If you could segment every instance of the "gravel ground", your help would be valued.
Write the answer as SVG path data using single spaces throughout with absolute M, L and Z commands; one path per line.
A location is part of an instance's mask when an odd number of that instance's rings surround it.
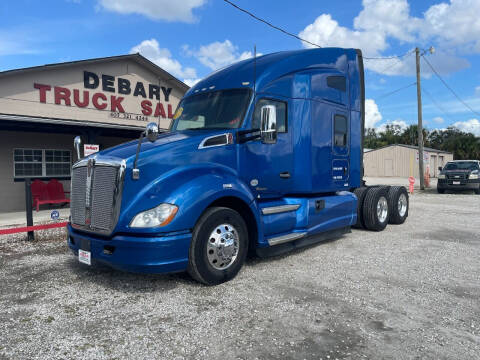
M 480 349 L 480 196 L 426 193 L 411 197 L 410 217 L 404 225 L 388 227 L 384 232 L 376 233 L 355 230 L 342 238 L 271 259 L 251 259 L 233 281 L 216 287 L 205 287 L 194 282 L 185 274 L 151 276 L 122 273 L 103 267 L 88 268 L 80 264 L 67 249 L 61 229 L 48 233 L 34 243 L 27 243 L 16 237 L 0 238 L 0 359 L 62 359 L 66 358 L 109 359 L 119 358 L 154 359 L 166 358 L 255 359 L 283 358 L 288 359 L 412 359 L 478 359 Z

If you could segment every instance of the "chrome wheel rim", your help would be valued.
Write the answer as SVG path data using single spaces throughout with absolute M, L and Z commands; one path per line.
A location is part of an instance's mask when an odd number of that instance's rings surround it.
M 398 212 L 401 217 L 402 217 L 406 214 L 408 203 L 406 195 L 402 193 L 399 197 L 397 207 L 398 205 Z
M 238 233 L 234 226 L 225 223 L 217 226 L 210 235 L 207 242 L 207 257 L 210 265 L 217 270 L 224 270 L 230 267 L 235 261 L 238 255 L 239 245 Z
M 383 196 L 379 198 L 379 200 L 377 204 L 377 214 L 378 220 L 382 223 L 384 223 L 386 221 L 388 214 L 388 204 L 387 199 Z

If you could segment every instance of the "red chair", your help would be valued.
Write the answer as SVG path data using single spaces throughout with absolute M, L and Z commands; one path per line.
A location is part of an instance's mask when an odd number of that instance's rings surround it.
M 33 206 L 36 207 L 36 211 L 39 212 L 39 206 L 43 204 L 59 204 L 70 203 L 70 199 L 65 196 L 69 192 L 65 192 L 62 184 L 58 180 L 54 179 L 50 180 L 48 184 L 46 184 L 41 181 L 37 179 L 32 182 L 31 186 L 33 201 Z
M 37 213 L 39 210 L 39 205 L 45 201 L 49 198 L 49 195 L 47 191 L 47 186 L 43 181 L 36 179 L 31 184 L 31 189 L 33 201 L 33 207 L 36 207 Z

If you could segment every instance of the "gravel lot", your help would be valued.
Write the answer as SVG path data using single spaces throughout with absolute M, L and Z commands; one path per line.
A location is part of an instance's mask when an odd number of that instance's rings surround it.
M 16 237 L 0 237 L 0 359 L 31 359 L 62 358 L 108 359 L 121 358 L 150 359 L 172 358 L 249 359 L 289 358 L 296 359 L 411 359 L 478 359 L 480 350 L 480 195 L 438 195 L 431 192 L 411 197 L 410 217 L 403 226 L 390 226 L 382 233 L 355 231 L 337 240 L 324 243 L 283 256 L 267 259 L 251 259 L 234 281 L 215 287 L 205 287 L 194 282 L 185 274 L 147 276 L 122 273 L 103 267 L 91 268 L 80 265 L 67 248 L 61 231 L 52 232 L 33 243 L 27 243 Z

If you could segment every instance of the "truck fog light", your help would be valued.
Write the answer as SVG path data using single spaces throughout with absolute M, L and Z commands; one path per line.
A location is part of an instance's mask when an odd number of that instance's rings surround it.
M 141 212 L 136 215 L 130 223 L 130 227 L 137 228 L 147 228 L 151 227 L 164 226 L 170 223 L 173 219 L 178 211 L 178 207 L 174 205 L 166 203 L 163 203 L 158 206 L 152 209 Z
M 443 174 L 439 174 L 438 177 L 438 179 L 445 179 L 445 175 Z

